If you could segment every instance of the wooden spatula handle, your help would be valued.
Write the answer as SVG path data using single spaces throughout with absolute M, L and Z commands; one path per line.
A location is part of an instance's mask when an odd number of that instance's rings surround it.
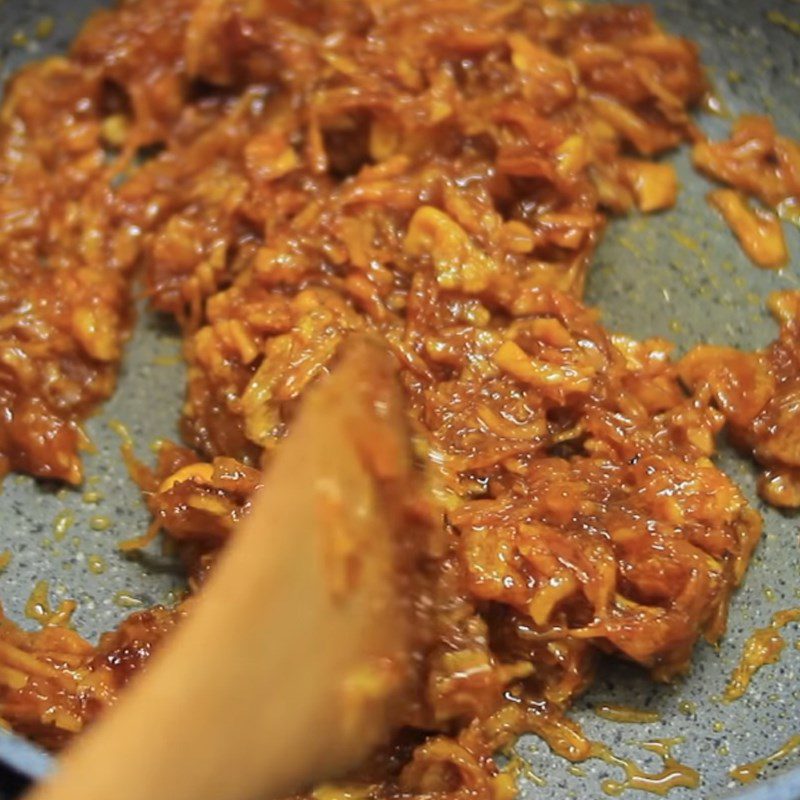
M 235 534 L 199 599 L 193 613 L 111 712 L 68 752 L 54 778 L 34 792 L 32 800 L 236 800 L 281 796 L 353 767 L 388 732 L 393 704 L 408 678 L 410 630 L 403 598 L 397 598 L 396 551 L 397 514 L 385 494 L 395 496 L 412 469 L 402 407 L 391 358 L 377 346 L 363 339 L 349 345 L 337 368 L 308 397 L 286 441 L 278 448 L 251 516 Z

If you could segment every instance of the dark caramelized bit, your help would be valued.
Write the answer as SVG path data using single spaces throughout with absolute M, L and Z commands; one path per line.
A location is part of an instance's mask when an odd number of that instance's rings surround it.
M 59 749 L 111 704 L 134 672 L 144 664 L 162 639 L 186 612 L 190 601 L 172 610 L 157 607 L 131 615 L 116 631 L 103 635 L 97 645 L 92 645 L 67 627 L 52 625 L 34 633 L 22 631 L 0 613 L 0 717 L 13 723 L 14 729 L 51 749 Z

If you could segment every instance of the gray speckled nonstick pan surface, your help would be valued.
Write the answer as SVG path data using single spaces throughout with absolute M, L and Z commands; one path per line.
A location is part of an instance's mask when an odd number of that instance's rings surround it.
M 0 548 L 13 551 L 13 563 L 0 577 L 0 597 L 10 616 L 23 621 L 23 607 L 36 581 L 49 579 L 53 601 L 69 596 L 79 600 L 76 626 L 90 638 L 111 627 L 134 607 L 164 601 L 181 582 L 161 555 L 125 560 L 115 550 L 117 543 L 144 529 L 148 517 L 118 455 L 119 439 L 107 423 L 119 419 L 131 429 L 141 457 L 148 455 L 148 444 L 159 437 L 174 436 L 184 379 L 177 336 L 168 325 L 144 311 L 125 360 L 119 391 L 88 427 L 99 452 L 87 458 L 88 485 L 79 491 L 39 485 L 25 477 L 8 477 L 0 495 Z M 797 627 L 787 629 L 788 645 L 779 663 L 760 670 L 745 698 L 727 705 L 718 698 L 752 628 L 767 625 L 774 611 L 800 605 L 800 542 L 797 519 L 758 504 L 765 517 L 765 535 L 744 583 L 733 602 L 728 633 L 718 649 L 700 645 L 690 677 L 672 686 L 656 686 L 635 670 L 613 663 L 604 668 L 594 689 L 574 712 L 591 737 L 609 743 L 615 752 L 635 759 L 643 768 L 658 769 L 661 761 L 641 748 L 641 742 L 658 737 L 685 737 L 676 748 L 677 759 L 699 770 L 703 780 L 698 790 L 676 789 L 669 796 L 675 800 L 736 796 L 738 785 L 728 776 L 731 767 L 771 753 L 800 731 L 800 654 Z M 590 278 L 589 300 L 602 308 L 608 327 L 639 336 L 662 335 L 684 348 L 699 341 L 753 348 L 767 343 L 776 331 L 762 305 L 770 290 L 800 286 L 800 230 L 787 230 L 793 265 L 779 273 L 760 271 L 748 262 L 719 218 L 703 202 L 709 185 L 692 171 L 684 151 L 674 156 L 683 184 L 678 208 L 663 215 L 613 221 Z M 773 114 L 784 133 L 800 139 L 800 36 L 775 20 L 800 20 L 799 0 L 654 0 L 665 26 L 698 42 L 716 88 L 731 114 L 752 111 Z M 87 0 L 0 0 L 0 75 L 4 76 L 27 60 L 64 49 L 83 18 L 98 4 Z M 622 777 L 620 770 L 595 759 L 572 771 L 533 737 L 522 740 L 517 748 L 537 777 L 522 778 L 523 798 L 603 798 L 602 780 Z M 800 752 L 765 770 L 763 780 L 748 787 L 747 798 L 800 799 Z M 613 723 L 595 716 L 591 707 L 605 701 L 661 711 L 662 721 L 644 725 Z M 722 464 L 755 501 L 752 465 L 732 453 L 723 453 Z M 54 537 L 53 519 L 66 508 L 74 512 L 75 524 L 59 542 Z M 731 119 L 705 116 L 701 124 L 716 137 L 726 133 Z M 54 35 L 40 42 L 34 32 L 43 15 L 55 18 Z M 27 45 L 11 45 L 16 30 L 29 34 Z M 623 795 L 633 800 L 653 796 L 630 790 Z M 12 739 L 0 733 L 0 752 Z

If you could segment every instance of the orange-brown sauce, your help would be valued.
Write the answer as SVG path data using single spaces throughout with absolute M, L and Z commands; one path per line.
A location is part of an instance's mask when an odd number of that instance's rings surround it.
M 733 768 L 730 773 L 733 778 L 742 783 L 749 783 L 757 779 L 762 772 L 769 766 L 786 758 L 800 748 L 800 735 L 794 735 L 786 742 L 774 752 L 766 756 L 748 763 Z
M 43 625 L 60 625 L 68 623 L 77 606 L 74 600 L 62 600 L 55 609 L 51 606 L 49 598 L 50 586 L 47 580 L 39 580 L 34 586 L 27 600 L 24 611 L 26 617 Z
M 770 625 L 757 629 L 748 637 L 738 664 L 732 673 L 724 694 L 724 699 L 730 702 L 741 697 L 746 691 L 754 675 L 764 666 L 777 662 L 785 647 L 785 641 L 781 630 L 788 624 L 800 621 L 800 608 L 781 610 L 773 614 Z
M 644 724 L 659 722 L 662 718 L 661 712 L 634 708 L 626 706 L 611 704 L 600 704 L 593 707 L 594 712 L 597 716 L 611 721 L 623 723 Z
M 607 779 L 600 785 L 605 794 L 616 797 L 628 790 L 638 790 L 662 796 L 667 795 L 672 789 L 677 787 L 696 788 L 700 785 L 700 775 L 695 769 L 679 762 L 672 754 L 673 748 L 683 742 L 683 737 L 668 739 L 657 739 L 640 744 L 644 749 L 659 756 L 663 762 L 663 769 L 651 773 L 644 770 L 632 760 L 615 755 L 606 745 L 597 744 L 593 747 L 592 756 L 601 759 L 611 766 L 617 767 L 625 771 L 623 780 Z

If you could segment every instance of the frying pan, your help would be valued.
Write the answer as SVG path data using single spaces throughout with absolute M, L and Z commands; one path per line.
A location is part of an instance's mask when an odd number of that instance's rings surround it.
M 798 631 L 787 630 L 788 645 L 779 663 L 760 670 L 743 699 L 727 705 L 718 698 L 751 630 L 767 624 L 775 611 L 800 605 L 800 542 L 796 518 L 762 505 L 754 494 L 755 473 L 750 463 L 723 446 L 720 461 L 765 516 L 765 534 L 742 588 L 733 599 L 728 632 L 718 649 L 699 644 L 690 676 L 672 686 L 655 685 L 635 669 L 618 663 L 604 663 L 595 686 L 573 711 L 589 735 L 648 770 L 658 769 L 660 760 L 640 747 L 647 739 L 682 737 L 674 752 L 680 761 L 699 770 L 703 780 L 698 790 L 679 788 L 670 793 L 671 800 L 729 797 L 780 800 L 800 799 L 800 751 L 765 768 L 760 780 L 742 791 L 728 773 L 732 767 L 772 753 L 800 730 L 800 651 L 792 646 Z M 13 563 L 0 577 L 0 597 L 9 616 L 24 621 L 24 606 L 36 582 L 47 578 L 51 603 L 68 596 L 79 600 L 76 627 L 90 638 L 110 628 L 133 609 L 167 601 L 182 582 L 172 562 L 157 551 L 125 560 L 115 551 L 118 542 L 144 529 L 148 517 L 118 455 L 119 438 L 108 422 L 125 422 L 144 458 L 150 441 L 175 435 L 184 382 L 177 331 L 142 305 L 136 331 L 127 351 L 118 393 L 87 426 L 98 451 L 86 458 L 87 485 L 75 491 L 12 476 L 6 479 L 0 499 L 0 548 L 13 551 Z M 683 183 L 678 208 L 662 215 L 615 220 L 610 227 L 589 278 L 588 301 L 601 307 L 607 327 L 641 337 L 659 335 L 676 342 L 678 353 L 700 340 L 752 349 L 768 343 L 776 329 L 763 309 L 763 299 L 772 290 L 800 287 L 796 271 L 800 261 L 800 230 L 786 231 L 795 264 L 779 273 L 758 270 L 747 261 L 721 220 L 704 203 L 708 184 L 691 170 L 685 150 L 671 156 Z M 654 0 L 655 11 L 667 28 L 697 41 L 722 104 L 723 115 L 701 114 L 701 126 L 716 139 L 726 136 L 732 116 L 748 111 L 770 113 L 783 133 L 800 139 L 800 5 L 797 0 Z M 5 0 L 0 7 L 0 78 L 29 60 L 65 50 L 85 16 L 101 4 L 90 0 Z M 602 780 L 621 777 L 621 771 L 594 759 L 571 771 L 535 737 L 524 737 L 516 748 L 533 772 L 520 780 L 522 798 L 600 798 Z M 20 739 L 0 731 L 0 800 L 6 800 L 51 767 L 50 757 Z M 600 719 L 592 710 L 598 703 L 616 703 L 660 712 L 661 720 L 644 725 L 627 725 Z M 60 514 L 75 521 L 65 536 L 56 539 L 52 520 Z M 653 795 L 627 790 L 625 798 L 644 800 Z

